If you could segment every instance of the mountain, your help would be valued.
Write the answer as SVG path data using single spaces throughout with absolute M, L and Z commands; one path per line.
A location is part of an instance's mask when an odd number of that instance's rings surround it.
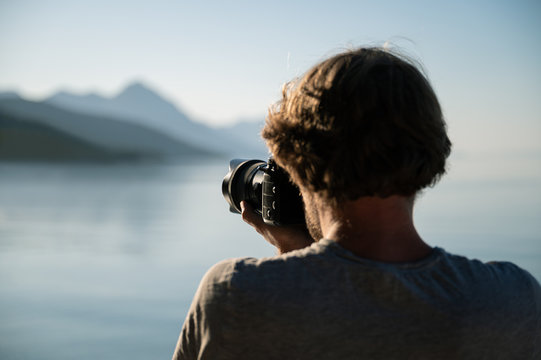
M 30 119 L 26 119 L 6 113 L 0 110 L 0 160 L 15 161 L 78 162 L 109 162 L 131 160 L 137 159 L 137 154 L 124 154 L 106 150 L 83 140 L 70 135 L 52 127 L 44 125 Z
M 44 101 L 49 104 L 76 112 L 94 116 L 104 116 L 129 123 L 142 125 L 167 134 L 173 138 L 196 147 L 205 148 L 212 152 L 219 153 L 229 157 L 244 156 L 266 153 L 264 145 L 253 141 L 252 136 L 258 137 L 257 134 L 249 135 L 244 132 L 235 135 L 232 131 L 210 128 L 202 124 L 191 121 L 187 115 L 170 101 L 166 99 L 157 92 L 142 83 L 137 82 L 128 86 L 111 99 L 95 94 L 77 95 L 65 92 L 59 92 Z
M 21 98 L 16 92 L 12 91 L 8 91 L 6 92 L 0 92 L 0 99 L 19 99 Z
M 84 95 L 78 95 L 63 91 L 61 91 L 46 99 L 44 102 L 78 112 L 94 115 L 101 115 L 117 118 L 126 121 L 151 125 L 164 129 L 172 126 L 176 127 L 191 122 L 185 114 L 171 103 L 141 83 L 133 83 L 125 88 L 122 92 L 111 98 L 107 98 L 97 94 L 92 93 Z
M 100 115 L 81 114 L 73 111 L 69 111 L 47 103 L 42 103 L 13 98 L 0 99 L 0 113 L 3 118 L 24 120 L 50 128 L 103 150 L 120 156 L 129 154 L 132 158 L 141 159 L 172 160 L 180 158 L 195 157 L 215 157 L 220 155 L 202 146 L 197 146 L 174 138 L 163 133 L 142 125 Z M 6 139 L 7 128 L 7 119 L 0 128 L 2 137 Z

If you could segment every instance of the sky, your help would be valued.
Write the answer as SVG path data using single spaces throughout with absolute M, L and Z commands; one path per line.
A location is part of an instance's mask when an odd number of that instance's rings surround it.
M 317 62 L 344 49 L 360 46 L 389 44 L 421 62 L 440 99 L 456 149 L 532 151 L 540 151 L 541 122 L 541 1 L 414 1 L 293 1 L 203 1 L 28 0 L 0 0 L 0 91 L 15 90 L 29 99 L 40 100 L 60 90 L 82 93 L 95 92 L 111 97 L 132 81 L 143 81 L 174 102 L 195 120 L 214 126 L 230 124 L 242 119 L 263 120 L 269 105 L 278 100 L 283 83 L 301 75 Z

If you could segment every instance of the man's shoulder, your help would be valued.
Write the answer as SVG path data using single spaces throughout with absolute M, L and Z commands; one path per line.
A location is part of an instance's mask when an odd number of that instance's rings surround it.
M 204 277 L 202 282 L 206 287 L 219 288 L 229 291 L 240 292 L 244 290 L 252 292 L 259 290 L 257 289 L 272 291 L 274 286 L 284 289 L 289 285 L 294 286 L 298 286 L 299 278 L 307 276 L 306 272 L 312 272 L 314 267 L 321 267 L 323 263 L 329 263 L 328 256 L 325 246 L 318 244 L 314 244 L 311 246 L 303 249 L 290 252 L 286 254 L 269 257 L 259 258 L 248 257 L 227 259 L 219 262 L 210 268 Z
M 203 289 L 211 292 L 215 297 L 221 294 L 230 297 L 247 293 L 253 295 L 258 293 L 264 296 L 275 292 L 295 294 L 305 287 L 321 287 L 332 283 L 336 285 L 345 275 L 350 280 L 354 277 L 364 284 L 371 283 L 375 286 L 391 276 L 398 281 L 415 284 L 424 289 L 438 288 L 445 293 L 458 293 L 462 296 L 478 296 L 486 298 L 506 300 L 511 293 L 541 302 L 541 288 L 537 280 L 525 270 L 510 262 L 485 262 L 449 253 L 440 248 L 436 248 L 430 257 L 416 263 L 395 265 L 377 263 L 361 259 L 329 242 L 323 242 L 304 249 L 278 256 L 263 258 L 237 258 L 221 261 L 209 269 L 202 282 Z
M 473 259 L 463 256 L 449 253 L 444 250 L 440 249 L 442 254 L 441 259 L 441 266 L 455 269 L 466 277 L 503 282 L 522 280 L 526 282 L 536 281 L 529 272 L 511 262 L 505 261 L 491 261 L 485 262 L 477 259 Z
M 499 299 L 517 300 L 517 298 L 528 299 L 533 300 L 538 303 L 537 306 L 541 306 L 541 287 L 538 281 L 527 271 L 511 262 L 505 261 L 492 261 L 486 262 L 448 253 L 442 250 L 443 255 L 440 259 L 437 269 L 439 274 L 448 279 L 452 279 L 454 283 L 464 289 L 469 288 L 472 293 L 480 294 L 482 293 L 494 300 Z
M 510 262 L 502 261 L 494 261 L 486 262 L 450 253 L 440 248 L 435 248 L 434 253 L 427 259 L 415 263 L 390 266 L 375 263 L 358 258 L 328 241 L 322 241 L 309 247 L 282 255 L 262 258 L 236 258 L 224 260 L 211 267 L 203 280 L 228 287 L 244 285 L 252 287 L 262 283 L 267 285 L 276 281 L 285 286 L 290 278 L 293 282 L 297 276 L 313 276 L 314 272 L 331 273 L 337 266 L 337 261 L 351 266 L 360 265 L 365 269 L 376 268 L 401 272 L 408 272 L 410 276 L 416 274 L 425 279 L 433 274 L 435 278 L 450 277 L 459 283 L 464 282 L 492 285 L 517 287 L 539 288 L 539 283 L 529 272 Z

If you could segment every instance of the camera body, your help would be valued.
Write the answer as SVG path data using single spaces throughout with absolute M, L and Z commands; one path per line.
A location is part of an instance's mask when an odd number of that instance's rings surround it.
M 274 162 L 272 158 L 268 161 L 256 160 L 234 159 L 230 161 L 229 171 L 224 178 L 222 184 L 222 194 L 230 206 L 230 212 L 241 214 L 240 202 L 245 200 L 254 208 L 255 212 L 261 215 L 265 223 L 277 226 L 305 223 L 302 199 L 299 189 L 291 182 L 287 173 Z

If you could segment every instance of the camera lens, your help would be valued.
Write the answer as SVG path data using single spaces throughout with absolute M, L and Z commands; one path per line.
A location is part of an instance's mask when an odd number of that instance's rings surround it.
M 230 211 L 236 213 L 241 213 L 240 202 L 244 200 L 248 202 L 254 209 L 257 213 L 261 214 L 262 204 L 262 185 L 264 173 L 262 168 L 266 166 L 266 162 L 261 160 L 254 160 L 234 159 L 230 161 L 229 171 L 224 178 L 222 184 L 222 194 L 230 206 Z

